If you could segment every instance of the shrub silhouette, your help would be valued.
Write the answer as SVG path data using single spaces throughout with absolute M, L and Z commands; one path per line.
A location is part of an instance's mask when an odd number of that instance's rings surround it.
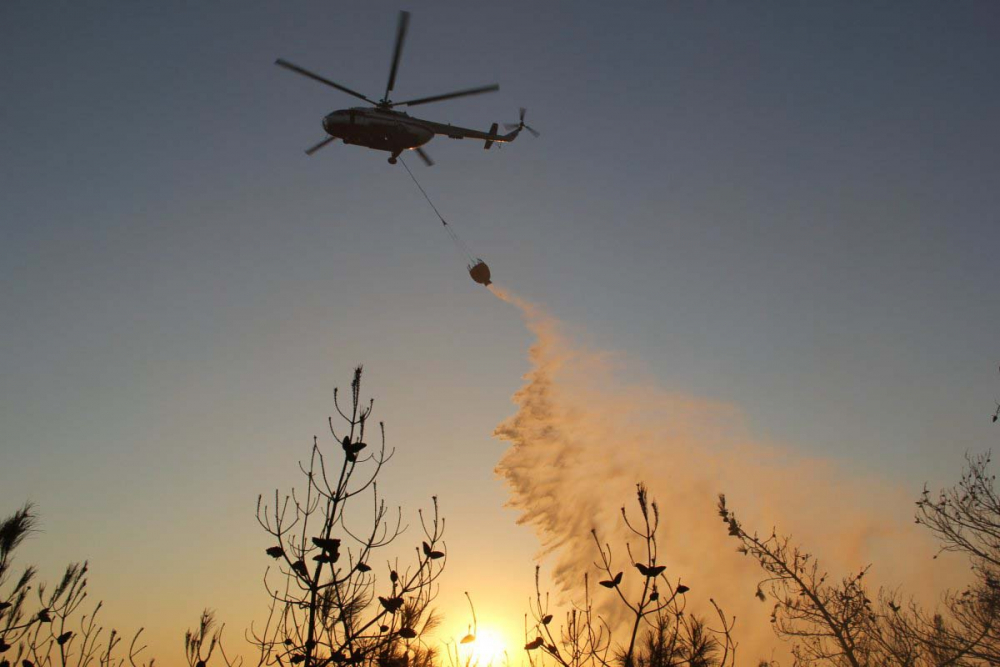
M 436 496 L 431 517 L 419 516 L 424 535 L 412 564 L 404 567 L 397 561 L 385 569 L 374 564 L 374 553 L 395 541 L 403 532 L 400 508 L 391 514 L 375 482 L 393 452 L 386 450 L 384 425 L 379 422 L 378 445 L 369 442 L 374 401 L 361 401 L 362 367 L 357 367 L 351 383 L 350 405 L 343 409 L 336 389 L 333 403 L 345 429 L 339 434 L 331 417 L 328 424 L 335 443 L 333 452 L 324 451 L 315 437 L 308 463 L 298 465 L 305 479 L 303 488 L 283 496 L 276 491 L 271 506 L 258 499 L 257 521 L 273 540 L 265 555 L 278 561 L 276 572 L 269 568 L 264 581 L 271 599 L 269 616 L 263 629 L 250 628 L 250 637 L 260 651 L 260 664 L 286 664 L 319 667 L 329 665 L 396 667 L 431 664 L 436 654 L 422 639 L 438 623 L 429 606 L 435 595 L 434 585 L 447 559 L 442 540 L 445 522 L 439 516 Z M 347 512 L 361 496 L 369 497 L 374 508 L 363 533 L 345 524 Z
M 13 566 L 15 552 L 37 528 L 38 518 L 32 504 L 27 504 L 0 522 L 0 667 L 10 667 L 13 663 L 24 667 L 83 666 L 95 663 L 103 667 L 119 667 L 127 663 L 135 667 L 144 665 L 139 656 L 146 646 L 138 644 L 142 629 L 135 633 L 125 654 L 121 636 L 114 628 L 107 631 L 96 622 L 103 603 L 98 602 L 88 613 L 81 610 L 87 596 L 87 562 L 69 564 L 56 585 L 50 589 L 44 582 L 36 584 L 37 570 L 32 566 L 24 567 L 16 578 Z M 154 667 L 151 659 L 147 667 Z
M 692 667 L 730 667 L 735 664 L 735 643 L 732 638 L 732 620 L 728 619 L 713 600 L 709 600 L 718 615 L 718 628 L 710 628 L 703 620 L 686 612 L 688 586 L 667 576 L 667 569 L 660 557 L 657 536 L 660 520 L 659 509 L 655 501 L 650 501 L 646 486 L 637 484 L 638 521 L 630 519 L 625 507 L 621 509 L 623 520 L 640 545 L 635 553 L 626 542 L 627 565 L 616 564 L 610 544 L 602 542 L 595 528 L 592 533 L 600 560 L 596 564 L 603 577 L 598 582 L 601 592 L 615 597 L 628 619 L 627 631 L 616 635 L 611 625 L 595 612 L 588 574 L 584 576 L 583 599 L 566 613 L 563 625 L 557 630 L 553 629 L 548 595 L 541 592 L 537 566 L 535 576 L 536 595 L 530 606 L 531 626 L 526 628 L 526 649 L 531 667 L 541 667 L 547 658 L 562 667 L 666 667 L 685 665 Z M 630 598 L 624 583 L 629 580 L 641 582 L 641 593 Z
M 374 445 L 370 424 L 374 401 L 361 401 L 362 368 L 352 375 L 349 406 L 342 408 L 337 389 L 333 401 L 344 429 L 339 432 L 329 418 L 333 446 L 325 450 L 314 437 L 308 461 L 299 465 L 305 485 L 284 495 L 275 490 L 273 504 L 258 498 L 256 519 L 272 540 L 262 556 L 277 562 L 264 573 L 270 611 L 262 628 L 250 627 L 247 636 L 259 650 L 258 665 L 317 667 L 435 667 L 442 657 L 425 639 L 440 621 L 430 606 L 447 558 L 436 496 L 431 516 L 419 513 L 423 533 L 410 564 L 377 564 L 373 556 L 404 534 L 401 509 L 390 511 L 378 490 L 377 478 L 394 452 L 386 449 L 384 424 L 379 423 Z M 1000 503 L 989 454 L 969 458 L 960 483 L 933 496 L 926 488 L 916 503 L 916 521 L 932 532 L 944 550 L 966 555 L 974 575 L 973 583 L 962 591 L 945 593 L 940 610 L 930 613 L 894 591 L 868 592 L 866 567 L 839 579 L 831 578 L 813 555 L 774 530 L 764 537 L 745 528 L 720 495 L 718 512 L 742 553 L 755 560 L 765 573 L 754 594 L 763 601 L 772 600 L 772 624 L 779 637 L 793 641 L 794 664 L 860 667 L 975 667 L 1000 664 Z M 734 667 L 733 621 L 708 597 L 718 619 L 710 623 L 686 611 L 690 587 L 668 571 L 657 538 L 661 512 L 642 484 L 636 486 L 637 515 L 620 509 L 633 541 L 614 547 L 591 530 L 598 557 L 596 588 L 584 574 L 582 596 L 556 624 L 536 566 L 534 595 L 525 618 L 525 650 L 531 667 Z M 141 628 L 126 647 L 120 634 L 97 623 L 101 602 L 86 610 L 88 563 L 70 563 L 54 587 L 37 582 L 37 569 L 28 565 L 15 574 L 14 553 L 38 527 L 34 506 L 27 504 L 0 522 L 0 667 L 124 667 L 154 667 L 142 661 Z M 213 660 L 240 667 L 244 659 L 227 655 L 213 611 L 205 610 L 183 640 L 188 667 L 204 667 Z M 595 595 L 604 596 L 628 621 L 613 626 L 595 611 Z M 361 532 L 348 526 L 346 519 L 359 499 L 372 507 Z M 445 654 L 452 667 L 474 667 L 471 656 L 463 659 L 457 649 Z M 463 643 L 475 641 L 476 619 L 471 599 L 472 623 Z
M 755 590 L 761 600 L 773 599 L 772 622 L 777 635 L 793 641 L 796 664 L 807 665 L 892 666 L 907 667 L 1000 665 L 1000 628 L 996 627 L 1000 608 L 1000 504 L 989 469 L 990 455 L 967 457 L 967 467 L 958 486 L 942 491 L 935 500 L 926 489 L 917 503 L 916 522 L 927 527 L 939 539 L 942 551 L 955 551 L 968 556 L 975 581 L 963 591 L 945 593 L 942 610 L 929 614 L 913 601 L 902 601 L 896 591 L 881 590 L 873 597 L 864 583 L 868 567 L 839 580 L 832 580 L 813 555 L 773 530 L 766 538 L 746 529 L 720 495 L 719 512 L 731 535 L 740 542 L 740 552 L 756 560 L 767 576 Z

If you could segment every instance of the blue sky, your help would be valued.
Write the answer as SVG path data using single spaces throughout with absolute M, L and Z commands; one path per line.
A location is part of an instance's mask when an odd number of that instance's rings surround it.
M 400 452 L 397 500 L 410 507 L 435 492 L 455 508 L 456 549 L 510 540 L 500 560 L 529 557 L 537 545 L 501 506 L 506 493 L 491 471 L 503 448 L 489 437 L 522 379 L 530 337 L 514 313 L 467 279 L 463 261 L 402 169 L 387 165 L 384 154 L 336 144 L 309 159 L 301 151 L 322 138 L 321 117 L 355 100 L 273 66 L 280 56 L 372 96 L 385 86 L 399 5 L 384 3 L 81 4 L 5 3 L 0 10 L 0 307 L 4 345 L 0 349 L 0 498 L 9 511 L 29 497 L 38 502 L 47 528 L 36 553 L 48 565 L 90 556 L 104 597 L 142 605 L 116 543 L 126 539 L 136 560 L 198 558 L 210 573 L 186 573 L 191 586 L 156 589 L 171 618 L 190 618 L 257 576 L 258 561 L 219 571 L 230 541 L 258 539 L 251 515 L 256 494 L 285 484 L 330 410 L 328 393 L 361 361 Z M 427 147 L 437 166 L 411 165 L 447 219 L 492 269 L 497 282 L 545 306 L 590 346 L 623 353 L 652 380 L 668 388 L 738 405 L 754 434 L 913 486 L 954 481 L 965 450 L 983 450 L 997 440 L 988 418 L 1000 393 L 996 257 L 1000 190 L 1000 93 L 996 85 L 1000 7 L 993 3 L 508 3 L 427 2 L 415 6 L 396 88 L 397 97 L 413 97 L 498 81 L 500 93 L 414 108 L 413 115 L 480 128 L 515 119 L 519 105 L 542 134 L 487 153 L 478 142 L 437 139 Z M 456 591 L 473 571 L 455 558 Z M 202 545 L 196 555 L 177 546 L 177 534 Z M 523 561 L 525 592 L 532 567 Z

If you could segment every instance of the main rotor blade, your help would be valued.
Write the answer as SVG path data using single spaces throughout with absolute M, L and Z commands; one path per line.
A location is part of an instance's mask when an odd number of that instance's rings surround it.
M 540 133 L 529 126 L 525 125 L 524 128 L 528 130 L 534 137 L 538 138 L 540 135 Z
M 392 62 L 389 78 L 385 94 L 383 98 L 388 100 L 389 93 L 393 90 L 402 49 L 409 23 L 410 13 L 406 11 L 401 11 L 398 24 L 395 47 Z
M 426 165 L 426 166 L 430 167 L 434 165 L 433 161 L 425 151 L 421 147 L 415 148 L 415 150 Z
M 331 136 L 318 143 L 311 147 L 305 151 L 306 155 L 311 156 L 316 152 L 335 140 L 336 137 Z
M 306 77 L 325 84 L 363 100 L 371 104 L 375 105 L 376 103 L 363 95 L 346 87 L 336 83 L 287 61 L 279 58 L 274 63 L 277 65 Z
M 492 85 L 469 89 L 454 92 L 446 94 L 393 103 L 393 107 L 402 105 L 411 106 L 450 99 L 460 97 L 485 93 L 499 90 L 499 84 Z

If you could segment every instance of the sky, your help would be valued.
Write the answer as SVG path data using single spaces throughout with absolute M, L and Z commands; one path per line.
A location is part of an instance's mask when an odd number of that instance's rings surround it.
M 388 3 L 4 3 L 0 9 L 0 332 L 0 514 L 36 501 L 44 529 L 24 552 L 52 575 L 69 560 L 91 559 L 93 591 L 123 628 L 144 625 L 161 660 L 179 660 L 181 635 L 206 605 L 217 609 L 236 639 L 263 603 L 264 536 L 252 518 L 257 495 L 289 487 L 314 435 L 323 435 L 334 386 L 346 386 L 358 362 L 397 455 L 385 473 L 387 494 L 412 514 L 437 494 L 448 523 L 449 562 L 440 599 L 451 623 L 465 630 L 464 590 L 473 594 L 480 623 L 517 630 L 530 591 L 539 535 L 516 521 L 507 486 L 493 471 L 509 445 L 492 432 L 517 409 L 510 398 L 523 383 L 534 338 L 517 311 L 468 280 L 464 262 L 403 170 L 378 153 L 336 143 L 309 159 L 301 151 L 323 138 L 321 117 L 356 100 L 272 65 L 280 56 L 374 97 L 384 89 L 399 9 L 413 12 L 395 92 L 402 99 L 497 82 L 498 93 L 413 108 L 412 115 L 486 130 L 492 122 L 514 122 L 520 105 L 541 134 L 486 153 L 479 142 L 437 139 L 426 147 L 437 165 L 409 164 L 461 238 L 490 264 L 496 283 L 543 308 L 578 344 L 625 358 L 633 380 L 734 407 L 745 431 L 802 456 L 827 459 L 847 474 L 871 474 L 913 492 L 957 482 L 964 452 L 990 448 L 998 435 L 988 421 L 1000 393 L 996 242 L 1000 193 L 1000 92 L 996 85 L 1000 7 L 993 3 L 504 3 Z

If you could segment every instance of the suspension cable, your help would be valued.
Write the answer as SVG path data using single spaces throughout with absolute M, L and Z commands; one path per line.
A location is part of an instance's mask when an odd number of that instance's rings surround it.
M 403 165 L 409 175 L 443 225 L 446 232 L 455 244 L 467 257 L 471 265 L 476 263 L 477 260 L 469 248 L 458 236 L 451 226 L 445 220 L 427 193 L 403 159 L 400 156 L 398 159 Z

